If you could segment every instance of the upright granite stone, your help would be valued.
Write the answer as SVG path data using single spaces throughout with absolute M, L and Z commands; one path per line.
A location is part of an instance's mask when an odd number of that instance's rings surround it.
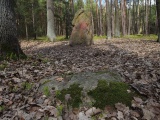
M 93 31 L 94 27 L 93 26 L 92 13 L 88 11 L 83 10 L 85 9 L 80 9 L 75 15 L 73 21 L 72 20 L 72 25 L 74 26 L 72 31 L 70 39 L 70 43 L 68 43 L 72 46 L 77 45 L 81 45 L 81 44 L 85 45 L 89 45 L 93 44 Z

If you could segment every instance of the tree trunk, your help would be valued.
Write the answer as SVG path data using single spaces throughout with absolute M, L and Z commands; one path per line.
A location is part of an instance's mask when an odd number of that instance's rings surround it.
M 119 20 L 119 11 L 118 0 L 115 0 L 115 37 L 120 37 L 120 28 L 119 23 L 120 25 Z
M 34 4 L 34 0 L 33 0 L 32 5 L 32 20 L 33 32 L 33 36 L 35 41 L 37 37 L 36 38 L 37 35 L 36 34 L 35 21 L 35 17 Z
M 98 0 L 96 0 L 96 14 L 97 18 L 96 16 L 97 20 L 97 28 L 96 26 L 97 32 L 98 37 L 100 34 L 100 32 L 99 27 L 100 29 L 99 24 L 99 15 L 98 4 Z
M 69 10 L 69 5 L 67 1 L 65 5 L 66 9 L 65 20 L 66 24 L 65 28 L 66 34 L 66 39 L 69 39 L 69 12 L 68 8 Z
M 112 13 L 111 17 L 112 21 L 111 19 L 112 23 L 112 28 L 111 26 L 112 30 L 112 37 L 116 36 L 115 35 L 115 18 L 114 20 L 115 16 L 114 6 L 114 2 L 115 1 L 111 0 L 111 15 Z
M 131 33 L 130 29 L 131 31 L 131 1 L 129 1 L 129 5 L 128 16 L 128 35 L 132 34 Z
M 54 11 L 53 0 L 47 0 L 47 37 L 48 37 L 50 41 L 54 41 L 56 38 L 54 27 Z
M 125 35 L 126 35 L 126 0 L 121 0 L 121 5 L 122 19 L 122 34 Z
M 25 56 L 20 47 L 17 37 L 17 29 L 15 17 L 14 10 L 14 0 L 0 0 L 0 56 L 3 58 L 8 58 L 8 57 L 12 59 L 11 57 L 15 57 L 17 58 L 21 57 L 21 55 Z
M 99 25 L 100 31 L 100 35 L 103 35 L 103 31 L 102 22 L 103 24 L 102 19 L 102 2 L 101 4 L 102 0 L 99 0 L 100 9 L 99 12 L 100 24 Z
M 25 18 L 25 30 L 26 36 L 26 40 L 29 40 L 28 30 L 28 26 L 27 21 L 25 16 L 24 20 Z
M 111 39 L 112 35 L 111 37 L 111 24 L 110 17 L 111 19 L 110 11 L 111 13 L 109 5 L 109 0 L 106 0 L 106 12 L 107 16 L 106 14 L 107 20 L 107 38 L 110 39 Z
M 156 4 L 157 12 L 158 26 L 158 40 L 156 41 L 160 42 L 160 0 L 156 0 Z
M 145 23 L 145 34 L 148 35 L 148 21 L 149 9 L 148 11 L 149 0 L 146 0 L 145 3 L 146 14 Z

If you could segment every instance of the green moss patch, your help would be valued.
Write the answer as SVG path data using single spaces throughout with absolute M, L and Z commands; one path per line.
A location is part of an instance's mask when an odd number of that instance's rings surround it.
M 22 85 L 25 90 L 31 90 L 33 85 L 32 83 L 27 82 L 23 82 Z
M 5 107 L 5 106 L 0 105 L 0 113 L 4 111 Z
M 0 64 L 0 71 L 3 71 L 7 66 L 7 64 L 3 63 L 4 64 Z
M 78 108 L 79 106 L 82 102 L 81 98 L 82 94 L 83 87 L 82 89 L 79 85 L 80 84 L 74 84 L 70 85 L 70 87 L 66 89 L 64 89 L 58 92 L 57 93 L 56 97 L 63 102 L 67 102 L 65 100 L 65 96 L 66 94 L 70 94 L 71 98 L 68 102 L 68 104 L 72 106 L 74 108 Z
M 93 106 L 98 107 L 96 108 L 104 109 L 105 106 L 108 105 L 114 106 L 116 102 L 117 103 L 119 102 L 125 104 L 129 106 L 131 105 L 131 102 L 133 95 L 132 93 L 128 93 L 127 90 L 129 89 L 129 85 L 122 82 L 110 82 L 108 83 L 104 80 L 100 80 L 98 83 L 97 87 L 94 89 L 88 92 L 88 95 L 92 97 L 95 101 L 93 104 Z
M 45 94 L 48 98 L 50 95 L 50 91 L 48 86 L 45 86 L 43 89 L 44 96 Z

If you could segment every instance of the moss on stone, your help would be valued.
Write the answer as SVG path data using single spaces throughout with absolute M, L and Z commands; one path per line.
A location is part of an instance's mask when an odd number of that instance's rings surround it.
M 48 86 L 45 86 L 43 89 L 44 96 L 45 94 L 48 98 L 50 95 L 50 91 Z
M 125 104 L 129 106 L 131 105 L 132 95 L 133 97 L 132 93 L 128 93 L 127 90 L 129 89 L 129 85 L 122 82 L 108 82 L 108 83 L 104 80 L 99 80 L 97 87 L 94 89 L 89 91 L 88 94 L 89 96 L 94 97 L 92 98 L 96 101 L 93 103 L 93 107 L 94 106 L 98 108 L 104 109 L 105 106 L 108 105 L 114 106 L 116 102 L 117 103 L 119 102 Z
M 65 96 L 66 94 L 70 94 L 71 98 L 68 102 L 68 104 L 72 106 L 74 108 L 78 108 L 79 106 L 82 102 L 81 98 L 82 94 L 81 91 L 82 93 L 83 88 L 80 87 L 79 84 L 74 84 L 70 85 L 70 87 L 66 89 L 64 89 L 58 92 L 58 95 L 57 93 L 56 97 L 63 102 L 67 102 L 65 100 Z
M 3 63 L 4 64 L 0 64 L 0 71 L 3 71 L 7 66 L 7 64 Z
M 0 113 L 4 111 L 5 110 L 5 106 L 4 105 L 0 105 Z

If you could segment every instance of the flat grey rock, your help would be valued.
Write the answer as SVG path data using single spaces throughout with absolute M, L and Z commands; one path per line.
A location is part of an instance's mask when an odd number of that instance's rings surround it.
M 112 71 L 105 71 L 101 72 L 84 72 L 72 75 L 66 75 L 66 76 L 64 79 L 63 81 L 57 81 L 57 76 L 53 76 L 53 77 L 47 79 L 43 79 L 40 81 L 41 85 L 39 89 L 41 92 L 46 86 L 50 89 L 55 88 L 56 90 L 60 90 L 66 88 L 68 88 L 70 85 L 75 83 L 80 84 L 80 86 L 84 88 L 84 90 L 88 90 L 87 91 L 95 88 L 96 87 L 99 80 L 106 80 L 107 82 L 116 81 L 123 81 L 122 77 L 117 73 Z M 65 79 L 66 78 L 70 79 L 68 80 Z M 59 77 L 61 77 L 60 75 Z

